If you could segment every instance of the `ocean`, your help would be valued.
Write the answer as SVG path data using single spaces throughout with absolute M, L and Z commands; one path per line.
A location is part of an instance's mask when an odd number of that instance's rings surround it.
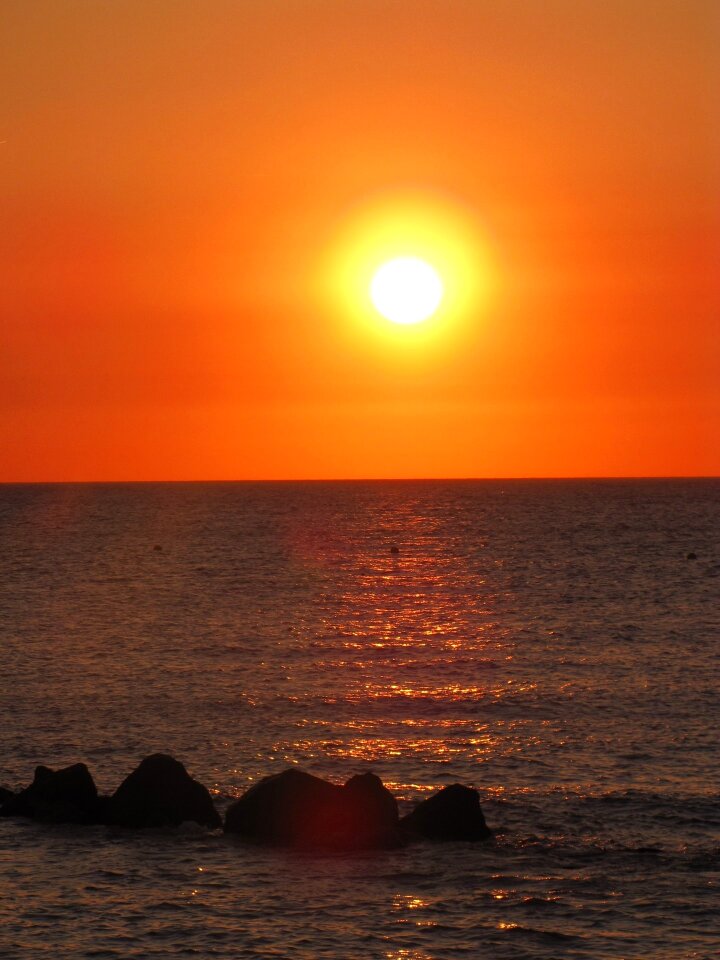
M 475 785 L 497 844 L 417 844 L 401 850 L 340 855 L 265 848 L 196 827 L 138 832 L 0 819 L 0 957 L 14 958 L 262 958 L 416 960 L 561 958 L 671 960 L 720 957 L 720 658 L 720 480 L 539 481 L 59 484 L 0 486 L 0 785 L 16 788 L 29 783 L 35 766 L 87 762 L 102 792 L 111 793 L 144 755 L 170 752 L 212 791 L 221 810 L 259 778 L 293 765 L 338 782 L 369 769 L 381 777 L 405 810 L 445 784 Z

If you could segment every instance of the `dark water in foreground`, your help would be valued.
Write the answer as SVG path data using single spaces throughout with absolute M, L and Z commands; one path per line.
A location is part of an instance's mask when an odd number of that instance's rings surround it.
M 718 744 L 720 534 L 718 481 L 510 482 L 453 483 L 70 485 L 0 487 L 0 784 L 27 783 L 35 763 L 88 762 L 102 791 L 110 792 L 142 756 L 159 749 L 173 753 L 225 803 L 256 779 L 293 763 L 338 781 L 372 768 L 406 804 L 456 779 L 477 786 L 498 846 L 452 844 L 353 856 L 312 856 L 258 848 L 202 830 L 131 833 L 0 820 L 0 955 L 5 958 L 256 957 L 411 960 L 457 958 L 707 958 L 720 956 L 720 750 Z

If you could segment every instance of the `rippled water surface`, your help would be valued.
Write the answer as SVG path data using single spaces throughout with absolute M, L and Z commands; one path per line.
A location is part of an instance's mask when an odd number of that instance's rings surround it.
M 252 957 L 441 960 L 452 958 L 708 958 L 720 956 L 720 760 L 718 742 L 720 534 L 717 481 L 447 482 L 0 486 L 0 783 L 14 788 L 30 781 L 34 764 L 88 763 L 102 792 L 111 792 L 144 754 L 170 751 L 213 790 L 221 808 L 259 777 L 293 764 L 339 781 L 368 768 L 380 775 L 405 806 L 455 780 L 477 786 L 498 845 L 450 844 L 351 856 L 313 856 L 263 849 L 194 828 L 138 833 L 0 820 L 0 955 L 5 958 Z

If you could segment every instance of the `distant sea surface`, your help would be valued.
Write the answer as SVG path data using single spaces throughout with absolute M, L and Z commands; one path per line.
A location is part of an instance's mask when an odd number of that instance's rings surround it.
M 0 819 L 0 955 L 5 959 L 241 957 L 412 960 L 559 958 L 671 960 L 720 957 L 720 605 L 720 481 L 667 480 L 200 484 L 6 485 L 0 488 L 0 784 L 15 788 L 30 782 L 36 764 L 88 763 L 102 792 L 110 793 L 145 754 L 169 751 L 214 792 L 220 810 L 259 778 L 293 765 L 339 782 L 371 769 L 396 793 L 403 811 L 441 786 L 458 781 L 476 786 L 497 845 L 422 844 L 391 852 L 323 856 L 258 847 L 194 827 L 138 833 Z

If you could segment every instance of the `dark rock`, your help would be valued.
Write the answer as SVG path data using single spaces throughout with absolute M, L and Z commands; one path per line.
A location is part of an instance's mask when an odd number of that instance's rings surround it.
M 22 791 L 5 800 L 0 811 L 2 817 L 20 816 L 48 822 L 90 823 L 97 822 L 98 796 L 96 786 L 86 764 L 79 763 L 57 771 L 41 766 L 36 767 L 33 783 Z
M 110 799 L 105 812 L 106 822 L 110 824 L 135 828 L 176 826 L 187 820 L 212 828 L 221 827 L 221 821 L 208 791 L 202 784 L 190 777 L 182 763 L 167 755 L 156 754 L 143 759 L 140 764 L 125 780 Z
M 396 800 L 377 776 L 369 772 L 354 776 L 341 788 L 344 792 L 344 803 L 349 814 L 346 832 L 350 838 L 355 838 L 354 845 L 364 847 L 389 847 L 398 846 L 400 841 L 398 805 Z M 342 832 L 339 840 L 344 843 Z
M 388 848 L 400 845 L 397 803 L 378 778 L 369 773 L 353 777 L 343 786 L 335 785 L 293 767 L 281 773 L 264 778 L 251 788 L 227 810 L 224 832 L 238 834 L 262 842 L 313 849 L 358 849 Z
M 98 796 L 93 815 L 93 820 L 92 822 L 100 824 L 107 824 L 107 818 L 111 797 L 107 796 Z
M 453 784 L 443 789 L 418 805 L 412 812 L 401 820 L 401 826 L 408 835 L 435 840 L 451 840 L 474 841 L 486 840 L 493 836 L 492 832 L 487 826 L 481 808 L 477 790 L 458 784 Z
M 6 802 L 15 796 L 14 792 L 6 788 L 0 787 L 0 808 Z
M 394 545 L 395 546 L 391 546 L 390 551 L 391 554 L 397 554 L 401 553 L 399 547 Z
M 697 555 L 693 552 L 689 552 L 686 557 L 687 560 L 695 560 L 697 559 Z

